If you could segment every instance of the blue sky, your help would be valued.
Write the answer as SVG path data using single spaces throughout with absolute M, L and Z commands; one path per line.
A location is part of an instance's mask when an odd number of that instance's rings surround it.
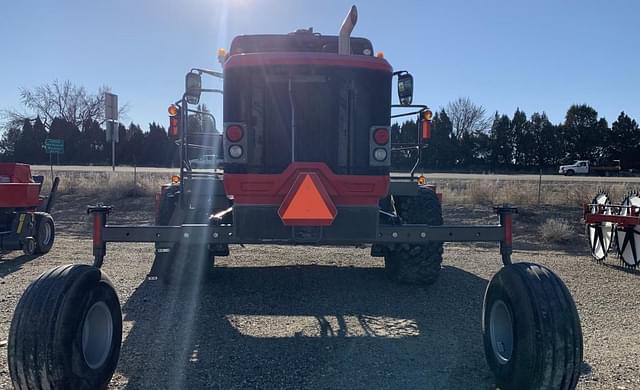
M 18 91 L 19 87 L 33 87 L 55 79 L 72 81 L 93 91 L 106 84 L 130 107 L 128 120 L 146 126 L 151 120 L 167 125 L 166 107 L 179 96 L 184 84 L 184 73 L 194 66 L 219 69 L 215 54 L 218 47 L 227 47 L 234 35 L 256 33 L 283 33 L 312 26 L 320 33 L 335 34 L 350 5 L 354 3 L 359 6 L 359 22 L 353 35 L 371 38 L 375 51 L 382 51 L 396 70 L 405 69 L 414 74 L 416 85 L 415 102 L 425 103 L 436 109 L 459 97 L 467 96 L 491 112 L 496 110 L 511 115 L 518 106 L 530 115 L 533 111 L 545 111 L 554 122 L 562 121 L 567 108 L 574 103 L 588 103 L 612 123 L 622 110 L 640 121 L 640 1 L 549 1 L 486 1 L 280 0 L 121 0 L 99 1 L 73 0 L 8 0 L 0 10 L 0 35 L 3 39 L 0 63 L 0 108 L 19 108 Z M 206 102 L 215 113 L 220 113 L 221 98 L 207 98 Z M 221 86 L 213 81 L 206 84 L 212 87 Z

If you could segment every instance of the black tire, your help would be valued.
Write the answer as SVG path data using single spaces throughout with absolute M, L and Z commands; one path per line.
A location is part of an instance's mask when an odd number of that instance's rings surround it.
M 179 248 L 179 244 L 170 242 L 155 242 L 155 257 L 150 271 L 147 277 L 150 280 L 159 280 L 168 285 L 172 282 L 175 272 L 175 262 L 173 261 Z M 166 226 L 172 223 L 176 224 L 174 215 L 179 201 L 179 186 L 171 186 L 164 192 L 160 201 L 158 213 L 156 220 L 156 224 L 160 226 Z
M 570 169 L 565 172 L 565 176 L 573 176 L 575 173 L 575 171 Z
M 514 389 L 523 390 L 556 389 L 560 390 L 575 389 L 579 377 L 583 354 L 582 333 L 579 318 L 574 301 L 564 283 L 550 270 L 540 265 L 527 263 L 516 263 L 505 267 L 493 277 L 486 290 L 483 308 L 483 338 L 487 362 L 496 377 L 497 386 L 504 390 Z
M 436 281 L 441 271 L 443 248 L 442 242 L 430 242 L 423 244 L 396 244 L 387 248 L 385 256 L 385 269 L 389 277 L 393 280 L 401 283 L 425 285 L 430 285 Z M 425 224 L 435 226 L 443 224 L 441 205 L 438 198 L 434 191 L 427 187 L 420 187 L 418 196 L 404 196 L 394 197 L 394 206 L 403 223 L 414 224 Z
M 49 252 L 54 244 L 55 236 L 55 225 L 52 217 L 49 213 L 39 212 L 35 214 L 35 230 L 36 252 L 38 254 L 45 254 Z
M 169 242 L 156 242 L 155 248 L 156 255 L 151 269 L 148 275 L 148 280 L 159 280 L 165 285 L 178 285 L 184 283 L 192 283 L 196 280 L 208 280 L 213 272 L 215 259 L 211 251 L 206 245 L 200 246 Z M 191 216 L 182 213 L 180 207 L 180 195 L 178 186 L 173 186 L 166 190 L 163 197 L 160 201 L 157 224 L 162 226 L 173 225 L 179 225 L 183 223 L 203 223 L 208 221 L 208 213 L 196 214 L 196 220 L 191 220 Z
M 22 243 L 22 247 L 23 253 L 27 256 L 34 256 L 36 253 L 36 243 L 34 239 L 30 237 L 24 239 Z
M 122 332 L 122 318 L 119 300 L 111 283 L 105 274 L 98 268 L 86 265 L 66 265 L 49 270 L 30 284 L 18 303 L 11 324 L 8 343 L 8 364 L 13 386 L 17 389 L 102 389 L 106 388 L 116 368 L 120 351 Z
M 165 285 L 173 285 L 183 283 L 192 283 L 195 281 L 205 281 L 211 278 L 214 271 L 215 257 L 208 248 L 201 249 L 200 247 L 192 246 L 185 247 L 176 243 L 167 248 L 161 248 L 157 247 L 154 262 L 148 276 L 148 280 L 159 280 Z

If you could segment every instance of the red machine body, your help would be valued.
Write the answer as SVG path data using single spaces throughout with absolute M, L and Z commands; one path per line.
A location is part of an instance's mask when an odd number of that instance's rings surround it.
M 41 184 L 34 181 L 31 175 L 30 166 L 25 164 L 15 163 L 0 163 L 0 208 L 35 208 L 40 206 L 42 202 L 42 198 L 40 196 Z

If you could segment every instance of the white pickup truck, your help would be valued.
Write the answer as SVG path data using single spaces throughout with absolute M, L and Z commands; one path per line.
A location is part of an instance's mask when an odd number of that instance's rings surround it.
M 620 172 L 621 170 L 620 160 L 613 160 L 611 164 L 597 165 L 590 164 L 589 160 L 576 160 L 573 164 L 560 166 L 558 173 L 563 175 L 570 176 L 577 174 L 594 174 L 605 175 L 616 174 Z
M 220 165 L 221 161 L 216 155 L 204 155 L 196 159 L 189 160 L 192 169 L 209 169 L 216 168 Z

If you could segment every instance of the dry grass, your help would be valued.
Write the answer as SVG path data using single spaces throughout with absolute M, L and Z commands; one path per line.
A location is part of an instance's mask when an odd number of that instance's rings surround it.
M 167 174 L 161 173 L 149 173 L 149 172 L 134 174 L 130 172 L 102 172 L 62 171 L 53 173 L 60 178 L 59 193 L 67 195 L 80 195 L 100 198 L 108 201 L 132 198 L 152 197 L 159 189 L 161 185 L 167 182 L 169 178 Z M 45 189 L 50 188 L 51 179 L 50 172 L 36 172 L 33 174 L 40 174 L 45 176 Z
M 448 204 L 471 205 L 480 205 L 487 206 L 506 203 L 518 206 L 529 206 L 544 205 L 559 206 L 582 207 L 583 204 L 591 202 L 594 196 L 601 190 L 606 191 L 613 203 L 622 202 L 624 194 L 636 187 L 635 184 L 580 182 L 571 183 L 563 182 L 543 182 L 538 189 L 538 183 L 533 181 L 477 180 L 455 180 L 439 179 L 434 181 L 443 195 L 444 202 Z
M 540 236 L 545 242 L 556 243 L 565 243 L 575 237 L 575 234 L 571 226 L 567 220 L 556 218 L 548 218 L 538 229 Z
M 600 182 L 542 182 L 539 190 L 537 181 L 507 180 L 438 179 L 429 181 L 438 186 L 438 191 L 443 193 L 444 203 L 451 205 L 471 205 L 488 206 L 506 203 L 521 207 L 542 205 L 579 207 L 591 201 L 598 191 L 603 190 L 608 192 L 613 203 L 621 202 L 625 193 L 635 188 L 638 185 Z M 131 198 L 150 197 L 159 190 L 160 186 L 169 181 L 169 173 L 159 172 L 144 172 L 136 174 L 135 181 L 133 172 L 114 172 L 60 171 L 55 174 L 61 177 L 60 192 L 64 194 L 84 195 L 109 200 L 117 200 Z M 45 176 L 45 188 L 50 187 L 50 171 L 44 170 L 33 172 Z

